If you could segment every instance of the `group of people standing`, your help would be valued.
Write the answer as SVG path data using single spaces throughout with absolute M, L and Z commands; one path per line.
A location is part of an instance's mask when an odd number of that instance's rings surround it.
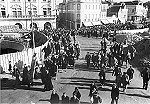
M 67 96 L 66 92 L 65 91 L 61 97 L 61 100 L 60 98 L 56 91 L 54 89 L 52 92 L 50 100 L 51 104 L 61 104 L 59 103 L 64 104 L 80 104 L 81 93 L 80 92 L 78 88 L 79 87 L 75 87 L 75 89 L 72 94 L 72 97 Z

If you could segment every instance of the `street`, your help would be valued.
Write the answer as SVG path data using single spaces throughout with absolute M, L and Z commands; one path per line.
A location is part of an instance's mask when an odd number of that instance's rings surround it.
M 96 85 L 98 86 L 99 90 L 99 94 L 102 99 L 102 104 L 110 104 L 111 100 L 110 93 L 111 95 L 111 86 L 114 82 L 115 78 L 112 74 L 112 70 L 108 69 L 106 73 L 106 81 L 105 85 L 101 88 L 99 82 L 98 83 L 99 75 L 98 77 L 99 72 L 98 70 L 94 70 L 92 67 L 89 69 L 86 68 L 86 64 L 84 58 L 87 51 L 91 53 L 95 51 L 98 51 L 100 47 L 100 40 L 102 39 L 89 38 L 85 37 L 77 36 L 81 49 L 81 54 L 79 60 L 76 60 L 75 67 L 75 69 L 65 69 L 62 73 L 58 73 L 57 76 L 57 80 L 53 80 L 54 88 L 57 92 L 61 100 L 62 93 L 65 92 L 70 97 L 71 97 L 75 87 L 78 87 L 81 94 L 81 104 L 89 104 L 90 100 L 88 94 L 89 96 L 89 92 L 90 84 L 94 81 L 96 81 Z M 43 92 L 44 85 L 40 85 L 41 80 L 34 80 L 36 84 L 29 89 L 17 89 L 15 90 L 11 88 L 6 88 L 1 90 L 1 103 L 30 103 L 41 104 L 46 103 L 50 103 L 49 101 L 51 93 L 51 91 L 47 91 Z M 136 68 L 133 70 L 135 71 L 134 76 L 134 77 L 131 83 L 128 87 L 126 91 L 127 92 L 122 92 L 122 88 L 121 88 L 119 100 L 119 104 L 150 104 L 150 82 L 148 90 L 146 90 L 142 89 L 142 78 L 140 75 L 139 71 L 136 70 Z M 123 66 L 121 70 L 126 71 L 125 66 Z

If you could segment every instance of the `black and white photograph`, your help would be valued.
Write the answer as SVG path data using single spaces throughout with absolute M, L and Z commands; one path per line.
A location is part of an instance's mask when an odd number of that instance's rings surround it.
M 150 0 L 0 0 L 0 104 L 150 104 Z

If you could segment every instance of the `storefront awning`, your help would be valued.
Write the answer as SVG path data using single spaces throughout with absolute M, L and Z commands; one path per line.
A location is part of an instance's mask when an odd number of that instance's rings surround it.
M 84 25 L 87 26 L 92 26 L 94 25 L 90 22 L 84 22 Z

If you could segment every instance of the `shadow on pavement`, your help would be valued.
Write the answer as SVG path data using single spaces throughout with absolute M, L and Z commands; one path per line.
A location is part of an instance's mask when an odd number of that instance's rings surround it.
M 32 87 L 34 86 L 38 86 L 43 84 L 39 82 L 34 82 L 32 86 L 31 86 L 30 87 L 29 89 L 27 86 L 28 85 L 17 85 L 16 87 L 15 80 L 14 79 L 2 78 L 4 79 L 0 79 L 1 83 L 1 90 L 7 90 L 20 89 L 26 90 L 39 91 L 43 91 L 43 88 L 38 88 Z
M 142 89 L 144 88 L 138 87 L 127 87 L 127 89 Z
M 134 96 L 138 97 L 149 98 L 150 100 L 150 96 L 146 95 L 148 96 L 144 95 L 138 94 L 128 94 L 120 93 L 122 94 L 130 96 Z
M 79 89 L 88 89 L 89 91 L 91 83 L 94 81 L 95 82 L 97 87 L 98 87 L 99 91 L 111 91 L 111 89 L 110 89 L 112 86 L 114 82 L 115 84 L 115 80 L 106 80 L 103 86 L 107 86 L 110 87 L 110 88 L 106 88 L 102 87 L 101 83 L 97 80 L 99 79 L 93 79 L 85 78 L 71 77 L 67 78 L 63 77 L 60 79 L 71 79 L 71 82 L 67 83 L 59 83 L 62 84 L 66 84 L 76 86 L 78 86 Z
M 41 99 L 38 101 L 50 102 L 50 99 Z

